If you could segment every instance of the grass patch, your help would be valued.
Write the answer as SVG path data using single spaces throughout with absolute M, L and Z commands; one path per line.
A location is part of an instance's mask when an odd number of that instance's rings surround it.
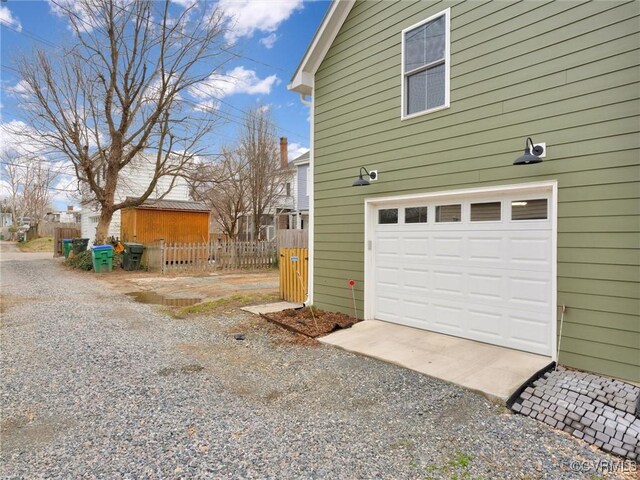
M 165 312 L 175 319 L 185 319 L 191 316 L 204 316 L 224 312 L 230 312 L 234 310 L 245 306 L 257 304 L 274 302 L 279 300 L 279 295 L 274 293 L 250 293 L 246 294 L 234 294 L 230 296 L 212 300 L 205 301 L 194 305 L 183 307 L 164 307 Z
M 426 468 L 427 475 L 426 476 L 427 479 L 442 478 L 453 480 L 473 480 L 469 470 L 472 460 L 472 456 L 462 452 L 456 452 L 446 465 L 443 466 L 431 465 Z
M 54 248 L 53 241 L 53 237 L 43 237 L 24 242 L 18 243 L 19 248 L 22 252 L 26 252 L 30 253 L 35 252 L 52 252 L 53 254 Z

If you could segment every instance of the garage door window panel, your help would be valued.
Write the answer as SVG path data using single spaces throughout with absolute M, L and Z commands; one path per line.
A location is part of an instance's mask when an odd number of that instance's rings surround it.
M 398 224 L 398 211 L 397 207 L 392 209 L 380 209 L 378 212 L 378 224 Z
M 451 223 L 460 222 L 462 214 L 462 208 L 461 204 L 454 204 L 450 205 L 440 205 L 436 206 L 436 223 Z
M 478 222 L 501 221 L 501 202 L 487 202 L 485 203 L 472 203 L 470 206 L 470 220 L 473 222 Z
M 516 200 L 511 202 L 511 217 L 513 221 L 528 220 L 546 220 L 548 217 L 548 203 L 547 199 L 531 199 L 527 200 Z
M 428 219 L 427 217 L 428 213 L 428 207 L 424 206 L 422 207 L 413 207 L 405 208 L 405 223 L 409 224 L 414 223 L 427 223 Z

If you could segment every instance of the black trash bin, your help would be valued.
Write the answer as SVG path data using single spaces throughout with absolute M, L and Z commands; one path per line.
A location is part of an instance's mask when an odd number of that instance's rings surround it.
M 71 240 L 72 248 L 72 250 L 74 254 L 79 254 L 87 250 L 89 239 L 87 238 L 75 238 Z
M 126 242 L 128 243 L 124 243 L 124 249 L 122 263 L 122 268 L 127 271 L 139 270 L 141 265 L 141 261 L 144 249 L 143 244 L 137 243 L 130 243 Z

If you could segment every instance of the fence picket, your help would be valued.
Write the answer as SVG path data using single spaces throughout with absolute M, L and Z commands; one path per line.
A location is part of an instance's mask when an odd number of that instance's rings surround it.
M 274 260 L 278 254 L 275 242 L 225 242 L 219 243 L 211 242 L 177 243 L 179 242 L 166 243 L 161 241 L 147 245 L 147 267 L 152 270 L 159 270 L 163 273 L 170 272 L 198 272 L 211 270 L 234 269 L 248 269 L 269 268 L 273 266 Z

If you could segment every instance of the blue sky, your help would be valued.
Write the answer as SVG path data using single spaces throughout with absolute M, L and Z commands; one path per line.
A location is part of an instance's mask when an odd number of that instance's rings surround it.
M 215 138 L 210 141 L 210 153 L 219 152 L 222 144 L 231 144 L 235 137 L 244 111 L 260 104 L 269 105 L 279 136 L 288 136 L 291 157 L 301 154 L 309 145 L 309 110 L 300 101 L 298 95 L 288 91 L 286 87 L 323 17 L 329 5 L 329 1 L 275 0 L 218 0 L 220 5 L 228 14 L 234 26 L 229 35 L 239 56 L 224 66 L 223 73 L 238 80 L 233 83 L 226 83 L 221 94 L 216 95 L 222 100 L 217 105 L 226 123 L 217 128 Z M 52 50 L 62 43 L 73 43 L 73 36 L 64 17 L 57 16 L 50 1 L 9 0 L 0 4 L 0 30 L 1 58 L 0 83 L 2 88 L 0 122 L 4 124 L 22 120 L 18 102 L 20 86 L 20 76 L 13 70 L 15 58 L 22 53 L 29 55 L 34 49 Z M 67 201 L 63 190 L 69 183 L 70 177 L 60 177 L 56 183 L 55 206 L 61 208 Z M 171 8 L 180 9 L 196 0 L 176 0 Z

